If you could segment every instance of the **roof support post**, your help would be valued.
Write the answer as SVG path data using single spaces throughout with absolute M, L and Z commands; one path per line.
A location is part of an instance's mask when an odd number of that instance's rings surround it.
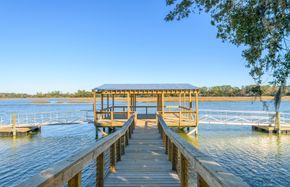
M 115 111 L 115 107 L 114 109 L 115 105 L 115 95 L 113 93 L 112 98 L 112 107 L 113 113 Z
M 186 107 L 186 95 L 187 94 L 183 93 L 183 107 Z M 184 109 L 183 108 L 183 110 L 184 110 Z
M 196 136 L 198 133 L 198 119 L 199 121 L 198 116 L 199 113 L 198 108 L 198 94 L 199 94 L 197 90 L 195 92 L 195 117 L 196 129 L 197 127 L 196 132 Z
M 93 91 L 93 106 L 94 120 L 94 124 L 98 123 L 97 122 L 96 106 L 96 93 L 97 92 Z
M 192 112 L 192 92 L 190 90 L 189 97 L 189 107 Z
M 103 112 L 104 106 L 104 96 L 105 95 L 101 94 L 101 111 L 102 113 Z M 103 114 L 101 113 L 100 115 L 100 119 L 104 118 L 103 117 Z
M 108 112 L 110 112 L 109 105 L 109 94 L 107 94 L 107 99 L 106 112 L 107 112 L 106 116 L 108 119 L 109 117 L 109 113 Z
M 181 106 L 181 94 L 179 92 L 179 110 Z
M 131 94 L 127 93 L 127 117 L 129 120 L 130 112 L 130 95 Z
M 107 94 L 107 110 L 109 107 L 109 94 Z
M 161 106 L 162 116 L 164 116 L 164 93 L 162 93 L 161 96 Z

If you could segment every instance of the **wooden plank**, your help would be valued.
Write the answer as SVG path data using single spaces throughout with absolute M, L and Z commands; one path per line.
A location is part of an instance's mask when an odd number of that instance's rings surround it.
M 68 187 L 81 187 L 82 186 L 81 179 L 81 172 L 77 174 L 76 174 L 73 178 L 68 181 Z
M 180 181 L 178 176 L 176 172 L 171 170 L 171 166 L 165 153 L 165 147 L 162 143 L 162 139 L 161 139 L 156 125 L 147 123 L 147 125 L 143 124 L 137 123 L 134 133 L 130 139 L 129 144 L 126 148 L 126 154 L 122 157 L 122 161 L 117 163 L 116 168 L 117 168 L 116 172 L 107 176 L 105 180 L 105 186 L 169 186 L 180 186 Z
M 104 185 L 104 153 L 102 153 L 97 157 L 96 164 L 97 162 L 96 169 L 96 187 L 103 187 Z

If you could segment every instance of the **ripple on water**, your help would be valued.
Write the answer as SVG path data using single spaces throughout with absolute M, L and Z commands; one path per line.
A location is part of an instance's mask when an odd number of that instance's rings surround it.
M 92 124 L 88 125 L 71 125 L 68 127 L 67 125 L 51 126 L 43 127 L 41 132 L 29 138 L 25 137 L 16 139 L 14 142 L 12 138 L 5 138 L 0 144 L 1 149 L 0 170 L 0 179 L 1 183 L 0 186 L 13 186 L 33 175 L 45 169 L 59 161 L 87 147 L 91 144 L 95 142 L 95 130 Z
M 199 141 L 199 149 L 212 157 L 218 162 L 222 164 L 228 170 L 242 178 L 252 186 L 289 186 L 290 182 L 290 135 L 285 135 L 279 136 L 256 132 L 252 132 L 250 127 L 233 126 L 223 125 L 200 125 L 199 136 L 198 143 Z

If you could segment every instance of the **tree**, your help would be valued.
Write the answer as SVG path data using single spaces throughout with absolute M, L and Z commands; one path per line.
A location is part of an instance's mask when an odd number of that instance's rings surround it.
M 179 20 L 187 17 L 192 13 L 203 11 L 210 14 L 211 18 L 211 24 L 217 27 L 217 38 L 221 38 L 223 42 L 228 41 L 233 44 L 244 48 L 242 55 L 247 61 L 247 66 L 250 70 L 250 74 L 254 79 L 258 86 L 256 92 L 261 95 L 260 87 L 264 74 L 270 74 L 272 78 L 270 83 L 278 88 L 275 94 L 275 108 L 278 113 L 279 109 L 281 98 L 286 92 L 286 84 L 289 77 L 290 65 L 289 37 L 290 25 L 290 0 L 201 0 L 166 0 L 167 5 L 176 6 L 173 10 L 169 12 L 165 19 L 166 21 Z

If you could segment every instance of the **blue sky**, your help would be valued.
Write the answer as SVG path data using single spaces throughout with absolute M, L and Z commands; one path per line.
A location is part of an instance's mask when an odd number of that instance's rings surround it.
M 238 86 L 253 83 L 241 55 L 241 49 L 228 43 L 223 43 L 216 38 L 216 29 L 210 25 L 210 20 L 207 14 L 200 15 L 196 14 L 187 19 L 181 21 L 165 22 L 164 17 L 171 7 L 166 7 L 165 0 L 158 1 L 154 0 L 114 0 L 108 1 L 86 0 L 0 0 L 0 64 L 1 69 L 0 92 L 22 92 L 31 93 L 58 90 L 71 92 L 80 89 L 89 90 L 98 85 L 105 83 L 189 83 L 199 86 L 208 86 L 228 84 Z

